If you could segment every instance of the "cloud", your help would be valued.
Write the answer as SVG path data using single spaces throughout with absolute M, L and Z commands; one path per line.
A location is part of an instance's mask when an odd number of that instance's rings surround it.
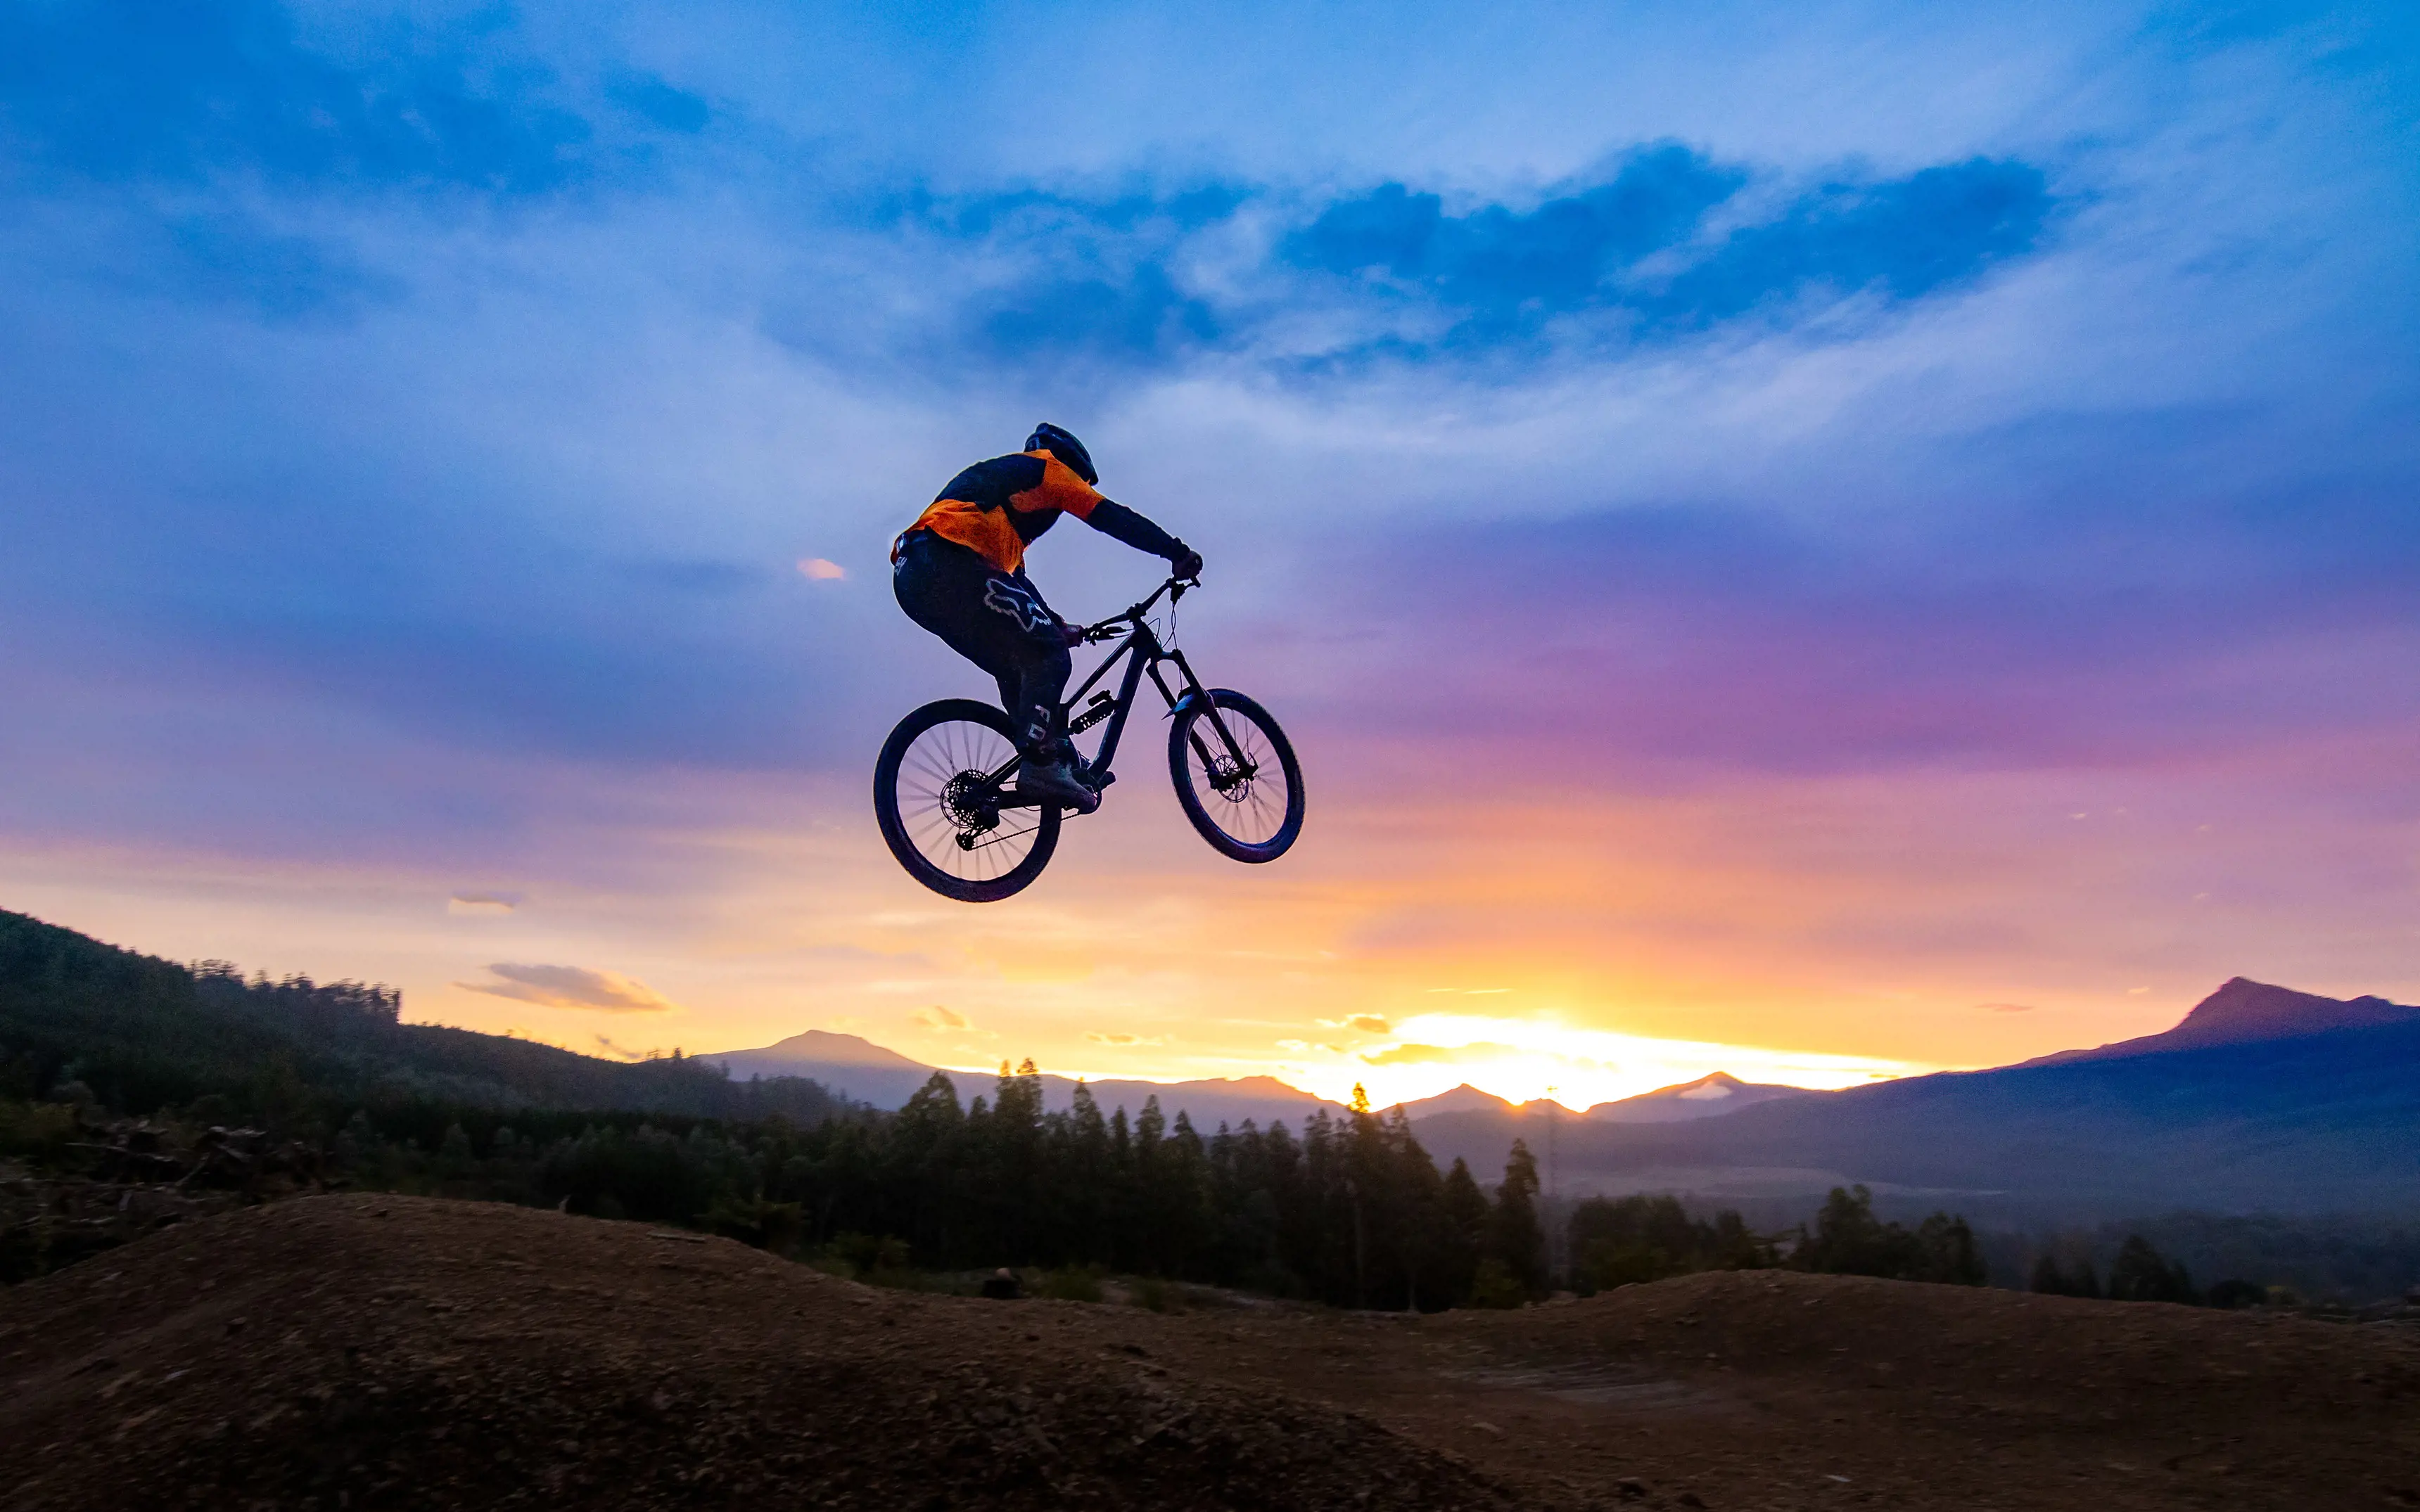
M 797 570 L 808 579 L 817 581 L 834 581 L 845 579 L 848 575 L 846 569 L 838 563 L 823 558 L 804 558 L 797 563 Z
M 518 894 L 479 891 L 461 891 L 450 895 L 447 904 L 447 913 L 458 917 L 494 916 L 512 914 L 522 901 Z
M 2009 1002 L 1988 1002 L 1978 1005 L 1982 1011 L 1999 1013 L 2024 1013 L 2033 1011 L 2034 1006 Z
M 1311 224 L 1283 239 L 1278 255 L 1295 266 L 1345 275 L 1379 275 L 1393 289 L 1421 293 L 1440 303 L 1499 325 L 1602 302 L 1609 281 L 1648 255 L 1687 239 L 1708 211 L 1732 196 L 1750 177 L 1738 165 L 1720 165 L 1678 144 L 1660 144 L 1635 149 L 1607 181 L 1578 187 L 1528 209 L 1485 203 L 1460 216 L 1445 214 L 1441 196 L 1391 183 L 1325 208 Z
M 964 1031 L 972 1029 L 973 1026 L 968 1018 L 943 1006 L 937 1005 L 915 1011 L 910 1017 L 913 1023 L 920 1027 L 934 1032 Z
M 624 1013 L 651 1013 L 675 1011 L 678 1006 L 638 980 L 616 973 L 570 965 L 493 964 L 486 968 L 503 980 L 489 983 L 457 982 L 458 988 L 561 1009 Z
M 1157 1046 L 1165 1043 L 1164 1037 L 1146 1038 L 1128 1033 L 1094 1031 L 1086 1031 L 1082 1037 L 1088 1041 L 1116 1047 L 1147 1046 Z
M 2031 252 L 2039 245 L 2055 206 L 2044 172 L 2031 164 L 1978 158 L 1876 184 L 1827 184 L 1808 193 L 1776 220 L 1734 229 L 1714 252 L 1657 287 L 1621 297 L 1656 329 L 1695 330 L 1766 306 L 1778 308 L 1817 290 L 1838 297 L 1869 291 L 1892 301 L 1913 301 L 1970 279 L 1995 263 Z
M 1421 1064 L 1448 1064 L 1515 1057 L 1524 1054 L 1520 1047 L 1502 1043 L 1480 1042 L 1461 1046 L 1446 1047 L 1423 1044 L 1405 1044 L 1360 1057 L 1363 1061 L 1373 1066 Z
M 1125 189 L 1098 195 L 1018 189 L 908 197 L 869 219 L 865 278 L 896 278 L 884 264 L 915 269 L 916 285 L 884 306 L 928 321 L 920 344 L 892 320 L 859 334 L 890 358 L 919 345 L 927 363 L 1030 365 L 1041 358 L 1095 370 L 1175 369 L 1238 357 L 1295 379 L 1344 376 L 1374 361 L 1465 365 L 1552 347 L 1594 354 L 1674 341 L 1751 315 L 1771 326 L 1804 327 L 1852 298 L 1885 310 L 1923 299 L 2037 250 L 2059 201 L 2038 165 L 1979 157 L 1888 178 L 1786 179 L 1768 165 L 1723 161 L 1669 142 L 1641 144 L 1537 200 L 1479 198 L 1450 209 L 1446 193 L 1396 181 L 1325 198 L 1280 182 L 1214 181 L 1153 193 Z M 830 347 L 832 311 L 780 315 L 768 329 L 790 345 Z
M 1392 1032 L 1389 1021 L 1381 1015 L 1365 1013 L 1351 1015 L 1341 1021 L 1319 1020 L 1320 1025 L 1328 1027 L 1343 1027 L 1369 1034 L 1385 1035 Z
M 592 165 L 592 123 L 547 98 L 547 70 L 505 66 L 475 69 L 441 37 L 403 34 L 359 64 L 343 63 L 299 41 L 286 8 L 263 0 L 156 10 L 115 4 L 67 4 L 17 8 L 8 18 L 0 50 L 0 99 L 15 150 L 59 170 L 96 179 L 204 180 L 236 170 L 288 184 L 447 187 L 508 193 L 551 192 L 584 176 Z M 640 88 L 654 125 L 675 112 L 664 96 Z

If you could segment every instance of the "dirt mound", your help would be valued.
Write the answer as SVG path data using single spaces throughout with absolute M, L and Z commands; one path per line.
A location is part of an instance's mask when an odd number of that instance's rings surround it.
M 843 1504 L 871 1507 L 1490 1507 L 1505 1493 L 1473 1470 L 1344 1412 L 1189 1378 L 1124 1334 L 1127 1312 L 1067 1304 L 998 1304 L 868 1290 L 728 1242 L 492 1205 L 349 1196 L 302 1199 L 191 1224 L 0 1295 L 0 1432 L 14 1466 L 0 1504 L 12 1508 L 142 1505 L 384 1507 L 546 1504 L 626 1507 Z
M 0 1507 L 729 1506 L 1291 1508 L 1978 1509 L 2420 1508 L 2420 1337 L 2411 1329 L 1782 1273 L 1704 1274 L 1513 1312 L 1412 1317 L 1253 1306 L 1163 1317 L 1132 1307 L 875 1292 L 724 1241 L 489 1205 L 349 1196 L 306 1198 L 184 1225 L 0 1294 Z
M 1157 1356 L 1237 1385 L 1311 1392 L 1424 1445 L 1455 1453 L 1540 1504 L 1601 1500 L 1641 1508 L 1807 1509 L 1867 1507 L 2120 1512 L 2153 1509 L 2420 1508 L 2420 1331 L 2146 1304 L 2100 1303 L 1985 1289 L 1772 1272 L 1697 1275 L 1511 1313 L 1455 1313 L 1418 1319 L 1350 1314 L 1306 1319 L 1228 1314 L 1136 1320 L 1132 1334 Z

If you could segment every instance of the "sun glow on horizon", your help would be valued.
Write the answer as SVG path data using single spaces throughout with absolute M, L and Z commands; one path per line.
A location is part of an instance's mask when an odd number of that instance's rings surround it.
M 1385 1041 L 1349 1048 L 1318 1045 L 1319 1057 L 1293 1058 L 1271 1068 L 1271 1074 L 1321 1095 L 1346 1102 L 1357 1083 L 1376 1107 L 1430 1097 L 1466 1083 L 1516 1103 L 1548 1096 L 1575 1111 L 1725 1072 L 1744 1081 L 1832 1089 L 1934 1070 L 1908 1061 L 1635 1035 L 1573 1025 L 1551 1017 L 1515 1018 L 1439 1012 L 1404 1018 Z

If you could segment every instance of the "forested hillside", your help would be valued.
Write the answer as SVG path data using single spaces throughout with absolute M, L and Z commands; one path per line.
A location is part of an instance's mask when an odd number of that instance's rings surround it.
M 38 1098 L 69 1082 L 82 1083 L 105 1106 L 137 1115 L 214 1095 L 248 1115 L 288 1118 L 335 1113 L 351 1104 L 424 1102 L 483 1109 L 613 1109 L 725 1119 L 780 1116 L 800 1122 L 820 1122 L 844 1105 L 817 1084 L 794 1077 L 735 1084 L 715 1068 L 675 1059 L 623 1064 L 507 1037 L 398 1021 L 399 994 L 360 982 L 249 980 L 221 962 L 192 967 L 109 946 L 22 915 L 0 911 L 0 1093 Z

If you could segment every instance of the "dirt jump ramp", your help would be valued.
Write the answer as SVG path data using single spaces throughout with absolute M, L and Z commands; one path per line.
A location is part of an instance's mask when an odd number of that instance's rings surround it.
M 1507 1491 L 1482 1474 L 1351 1413 L 1186 1378 L 1094 1328 L 1067 1329 L 1078 1304 L 1002 1304 L 874 1290 L 721 1240 L 497 1205 L 351 1195 L 302 1199 L 187 1225 L 0 1295 L 0 1504 L 11 1508 L 814 1507 L 1491 1508 L 1511 1504 Z

